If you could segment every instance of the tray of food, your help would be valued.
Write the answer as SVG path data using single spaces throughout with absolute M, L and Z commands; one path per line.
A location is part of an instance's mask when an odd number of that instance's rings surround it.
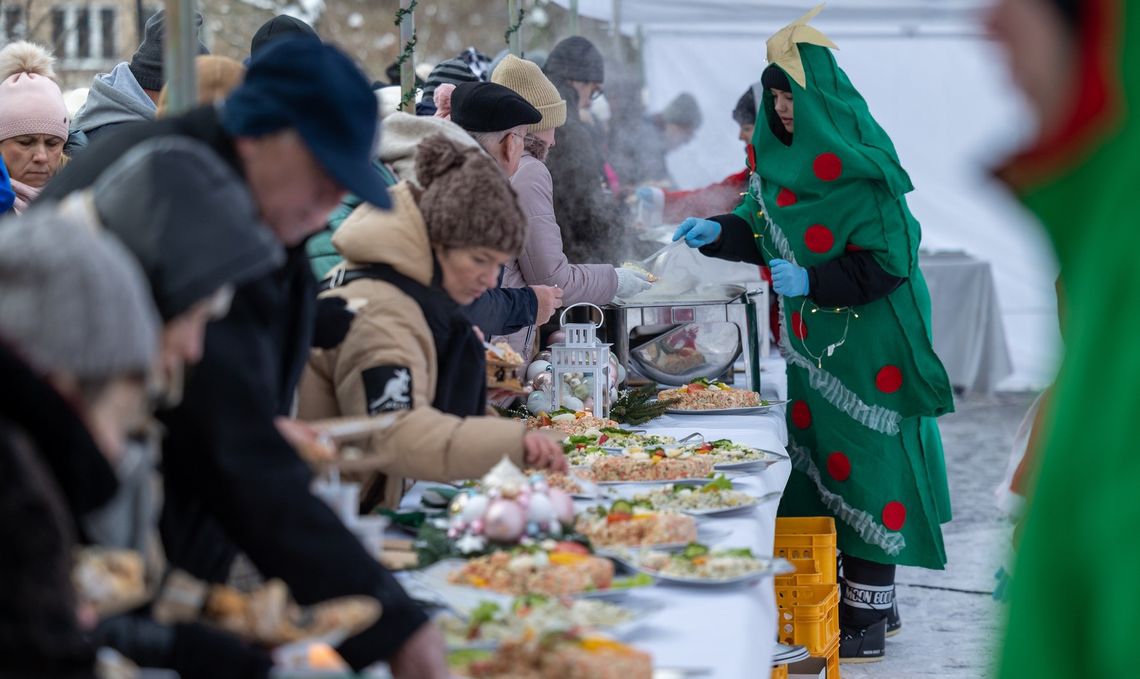
M 561 432 L 567 435 L 577 435 L 584 434 L 592 430 L 598 431 L 608 428 L 618 428 L 618 423 L 613 420 L 595 417 L 590 413 L 583 411 L 573 411 L 564 408 L 552 413 L 541 413 L 527 418 L 526 424 L 528 429 L 547 429 Z
M 539 595 L 525 595 L 506 602 L 499 600 L 484 600 L 466 616 L 447 610 L 434 618 L 444 634 L 448 649 L 475 648 L 493 649 L 504 642 L 530 632 L 540 634 L 577 629 L 598 630 L 617 637 L 623 637 L 629 634 L 649 616 L 665 607 L 660 603 L 634 599 L 616 603 L 605 601 L 571 599 Z
M 705 544 L 692 543 L 679 552 L 672 553 L 658 550 L 646 550 L 634 555 L 631 566 L 663 583 L 708 587 L 720 587 L 750 583 L 766 578 L 793 572 L 794 568 L 790 562 L 780 558 L 756 557 L 749 548 L 730 548 L 713 550 Z
M 608 485 L 638 483 L 658 483 L 666 481 L 691 480 L 695 482 L 708 478 L 713 471 L 713 460 L 695 455 L 690 452 L 670 457 L 663 455 L 652 455 L 644 453 L 619 456 L 610 456 L 596 460 L 588 468 L 581 471 L 579 475 L 599 485 Z
M 589 677 L 593 679 L 652 679 L 654 673 L 652 659 L 649 654 L 606 637 L 573 631 L 566 631 L 540 635 L 531 633 L 503 642 L 496 650 L 470 649 L 448 653 L 448 664 L 453 676 L 475 679 L 486 678 L 540 679 L 546 677 Z
M 600 505 L 581 512 L 575 521 L 575 530 L 589 539 L 594 548 L 599 550 L 609 547 L 655 547 L 660 548 L 682 546 L 698 539 L 698 528 L 696 520 L 692 516 L 672 511 L 660 511 L 620 499 L 608 506 Z
M 634 504 L 641 503 L 657 509 L 677 511 L 700 517 L 719 517 L 749 512 L 764 502 L 779 498 L 780 493 L 772 493 L 759 498 L 734 489 L 731 480 L 722 475 L 706 484 L 673 483 L 634 495 L 631 500 Z
M 783 404 L 786 401 L 770 401 L 762 400 L 757 392 L 735 388 L 722 382 L 702 378 L 683 386 L 658 392 L 658 400 L 675 400 L 674 404 L 666 410 L 666 414 L 753 414 L 765 412 L 776 406 Z
M 576 468 L 569 474 L 555 472 L 532 470 L 527 470 L 526 474 L 531 476 L 537 474 L 543 476 L 550 487 L 559 489 L 569 494 L 573 499 L 582 500 L 590 500 L 596 498 L 598 494 L 598 489 L 596 485 L 577 474 L 578 468 Z
M 504 340 L 493 344 L 485 343 L 485 360 L 487 387 L 493 389 L 521 394 L 526 393 L 522 383 L 524 377 L 521 373 L 526 360 L 519 354 Z

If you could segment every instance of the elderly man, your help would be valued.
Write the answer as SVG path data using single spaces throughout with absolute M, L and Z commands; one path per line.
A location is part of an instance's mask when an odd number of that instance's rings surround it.
M 200 579 L 223 581 L 240 549 L 264 576 L 282 578 L 301 604 L 361 593 L 379 599 L 384 613 L 374 626 L 341 644 L 338 651 L 356 670 L 387 658 L 397 677 L 447 677 L 440 634 L 388 573 L 376 563 L 329 509 L 308 491 L 312 473 L 279 431 L 274 419 L 289 412 L 295 385 L 308 356 L 316 289 L 302 245 L 348 191 L 379 207 L 389 206 L 384 184 L 369 164 L 378 122 L 375 101 L 367 80 L 349 58 L 337 49 L 310 38 L 281 40 L 253 58 L 245 81 L 220 107 L 204 106 L 179 116 L 126 128 L 97 142 L 53 181 L 44 198 L 55 198 L 92 185 L 109 165 L 149 138 L 173 135 L 201 141 L 241 175 L 261 218 L 289 252 L 283 267 L 237 289 L 229 315 L 209 327 L 203 360 L 187 381 L 181 406 L 159 414 L 167 429 L 164 454 L 166 504 L 161 527 L 169 561 Z
M 507 177 L 514 176 L 524 151 L 524 141 L 528 126 L 542 120 L 542 114 L 522 97 L 507 87 L 495 83 L 476 82 L 459 84 L 451 95 L 451 120 L 468 132 L 497 163 Z M 487 335 L 508 335 L 533 325 L 545 324 L 561 304 L 562 290 L 551 286 L 533 286 L 528 288 L 497 288 L 490 290 L 468 307 L 467 312 L 473 323 Z

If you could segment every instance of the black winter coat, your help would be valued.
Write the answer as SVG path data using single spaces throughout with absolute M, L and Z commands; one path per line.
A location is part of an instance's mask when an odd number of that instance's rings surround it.
M 343 643 L 338 651 L 357 670 L 392 655 L 428 619 L 388 572 L 366 553 L 360 543 L 323 502 L 310 494 L 311 471 L 276 430 L 273 417 L 288 413 L 299 376 L 308 357 L 315 301 L 315 282 L 302 246 L 291 250 L 283 267 L 237 289 L 229 314 L 208 328 L 203 360 L 189 373 L 181 406 L 160 415 L 168 431 L 163 451 L 166 498 L 162 524 L 164 544 L 171 563 L 212 582 L 225 579 L 236 550 L 246 553 L 265 578 L 282 578 L 302 605 L 355 593 L 377 597 L 383 606 L 383 615 L 373 627 Z M 208 106 L 165 120 L 130 125 L 96 142 L 49 184 L 42 198 L 56 198 L 92 185 L 102 171 L 140 141 L 164 135 L 183 135 L 204 142 L 241 174 L 232 138 L 221 127 L 217 110 Z

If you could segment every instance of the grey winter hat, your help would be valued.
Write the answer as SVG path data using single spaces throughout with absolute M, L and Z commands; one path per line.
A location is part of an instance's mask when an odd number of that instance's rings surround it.
M 579 36 L 572 36 L 559 42 L 550 53 L 543 66 L 544 73 L 557 85 L 563 81 L 571 80 L 580 82 L 597 83 L 604 83 L 604 60 L 600 51 L 586 38 Z
M 661 113 L 665 122 L 694 130 L 700 127 L 702 120 L 702 115 L 696 99 L 688 92 L 680 94 L 671 101 Z
M 128 67 L 140 86 L 147 90 L 160 91 L 165 83 L 163 68 L 165 23 L 165 12 L 161 8 L 149 18 L 145 25 L 143 41 L 132 56 Z M 210 53 L 200 39 L 200 31 L 203 21 L 201 13 L 195 12 L 194 22 L 195 34 L 198 40 L 197 53 L 201 55 Z
M 100 223 L 122 241 L 142 266 L 160 314 L 166 322 L 226 286 L 237 286 L 269 273 L 284 263 L 284 248 L 260 220 L 255 202 L 239 175 L 205 144 L 188 138 L 172 136 L 151 139 L 135 147 L 105 171 L 91 189 L 91 195 Z
M 159 319 L 147 289 L 143 273 L 130 253 L 112 235 L 99 231 L 93 220 L 61 211 L 55 203 L 41 203 L 19 218 L 10 217 L 0 222 L 0 337 L 17 351 L 40 373 L 65 372 L 81 380 L 102 380 L 124 375 L 144 374 L 150 370 L 158 351 Z

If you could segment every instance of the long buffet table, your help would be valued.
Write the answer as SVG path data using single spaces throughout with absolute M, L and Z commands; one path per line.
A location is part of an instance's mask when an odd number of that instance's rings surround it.
M 631 592 L 629 598 L 642 598 L 663 604 L 661 610 L 652 614 L 626 641 L 652 654 L 656 667 L 703 669 L 709 673 L 700 675 L 728 679 L 767 676 L 775 641 L 776 607 L 772 580 L 767 579 L 754 586 L 728 589 L 699 589 L 662 585 Z M 727 438 L 759 448 L 784 453 L 787 435 L 782 408 L 775 408 L 767 414 L 748 416 L 702 415 L 666 416 L 641 426 L 651 432 L 680 437 L 700 431 L 708 438 Z M 772 554 L 777 500 L 773 499 L 747 514 L 723 518 L 703 519 L 717 528 L 727 529 L 729 536 L 713 544 L 729 547 L 749 547 L 757 554 Z M 784 459 L 756 475 L 733 479 L 740 489 L 758 496 L 774 492 L 782 492 L 790 474 L 790 464 Z M 419 502 L 421 488 L 415 488 L 405 499 L 405 508 L 414 509 Z M 617 491 L 624 495 L 636 492 L 644 487 L 617 486 Z M 592 503 L 580 502 L 583 507 Z

